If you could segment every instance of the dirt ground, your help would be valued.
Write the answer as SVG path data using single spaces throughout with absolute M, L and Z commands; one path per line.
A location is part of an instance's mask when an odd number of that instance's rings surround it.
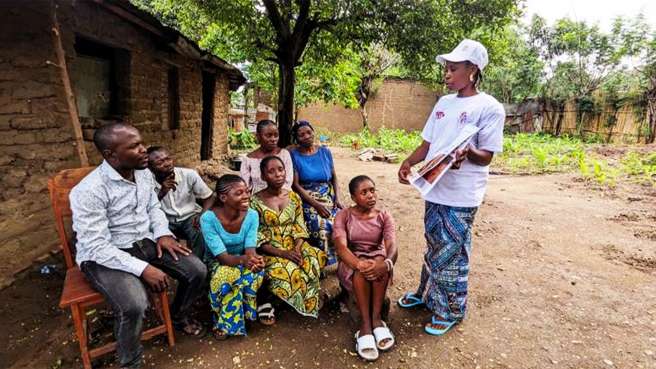
M 487 197 L 475 222 L 468 317 L 457 329 L 440 338 L 425 335 L 421 328 L 430 313 L 420 310 L 406 311 L 393 306 L 389 323 L 397 337 L 397 347 L 374 363 L 364 364 L 353 353 L 353 328 L 348 317 L 335 303 L 324 307 L 319 319 L 302 318 L 289 311 L 281 312 L 275 327 L 252 326 L 247 337 L 218 342 L 210 338 L 197 339 L 177 335 L 178 344 L 170 350 L 161 339 L 146 344 L 147 367 L 167 369 L 172 368 L 373 368 L 656 368 L 656 190 L 636 187 L 624 187 L 613 190 L 596 190 L 568 175 L 543 176 L 492 176 Z M 57 308 L 62 278 L 58 273 L 42 274 L 36 266 L 10 287 L 0 292 L 0 364 L 0 368 L 81 368 L 69 314 Z M 396 182 L 397 165 L 359 162 L 348 150 L 335 149 L 337 172 L 345 190 L 347 180 L 356 174 L 369 174 L 377 183 L 382 205 L 391 210 L 397 221 L 400 256 L 390 294 L 393 299 L 414 288 L 418 280 L 424 246 L 422 221 L 423 203 L 415 191 Z M 100 367 L 113 368 L 111 360 L 105 360 Z

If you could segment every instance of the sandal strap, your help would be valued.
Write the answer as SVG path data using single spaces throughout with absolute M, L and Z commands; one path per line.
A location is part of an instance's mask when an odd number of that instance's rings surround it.
M 370 350 L 377 351 L 377 349 L 375 340 L 374 335 L 370 334 L 365 336 L 357 337 L 356 340 L 356 344 L 358 353 L 363 353 L 364 350 Z
M 373 329 L 373 333 L 375 337 L 377 347 L 379 350 L 386 351 L 392 348 L 395 343 L 395 339 L 393 334 L 384 321 L 383 322 L 383 327 L 378 327 Z M 384 343 L 382 342 L 388 340 Z
M 275 318 L 275 315 L 273 311 L 269 311 L 271 312 L 259 312 L 258 314 L 258 318 Z
M 449 321 L 436 318 L 436 317 L 434 314 L 431 318 L 431 322 L 435 325 L 448 325 L 454 322 L 456 321 Z
M 360 349 L 375 348 L 375 339 L 373 335 L 369 334 L 364 336 L 358 337 L 358 345 Z
M 271 313 L 275 312 L 275 308 L 273 307 L 271 303 L 266 303 L 257 307 L 257 312 L 260 313 L 265 310 L 270 310 Z M 265 311 L 264 313 L 266 313 Z
M 416 306 L 423 304 L 422 298 L 415 293 L 413 292 L 408 292 L 403 295 L 403 297 L 399 298 L 398 302 L 399 306 L 403 307 L 404 308 L 408 308 Z
M 387 339 L 394 339 L 394 337 L 391 332 L 389 328 L 385 325 L 384 326 L 375 328 L 373 330 L 373 334 L 377 343 L 379 343 L 384 340 Z

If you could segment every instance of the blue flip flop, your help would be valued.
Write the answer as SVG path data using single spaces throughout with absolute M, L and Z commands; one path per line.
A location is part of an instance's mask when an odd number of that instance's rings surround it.
M 451 323 L 451 321 L 441 320 L 442 319 L 437 319 L 435 315 L 434 314 L 431 318 L 431 320 L 432 324 L 441 325 L 446 325 L 450 323 Z
M 446 333 L 458 323 L 457 321 L 449 321 L 451 322 L 443 321 L 437 319 L 433 316 L 431 319 L 432 324 L 437 325 L 442 325 L 445 327 L 442 329 L 437 329 L 430 326 L 425 326 L 424 328 L 425 332 L 431 335 L 438 336 L 444 335 Z
M 403 308 L 409 308 L 421 305 L 423 305 L 423 302 L 420 296 L 419 298 L 415 293 L 409 292 L 406 293 L 406 294 L 397 301 L 398 305 Z M 408 303 L 404 302 L 404 300 L 411 301 Z

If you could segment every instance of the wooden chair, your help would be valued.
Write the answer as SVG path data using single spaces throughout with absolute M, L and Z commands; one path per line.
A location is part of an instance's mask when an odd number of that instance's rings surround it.
M 104 302 L 104 297 L 92 287 L 74 261 L 74 252 L 69 242 L 64 221 L 65 217 L 71 217 L 72 213 L 70 209 L 69 194 L 72 188 L 85 176 L 95 168 L 92 167 L 64 170 L 49 179 L 48 186 L 51 202 L 55 217 L 55 222 L 65 261 L 67 270 L 60 302 L 60 308 L 64 309 L 70 307 L 77 337 L 79 342 L 82 361 L 85 369 L 91 369 L 91 359 L 116 350 L 116 343 L 112 342 L 96 348 L 88 348 L 88 341 L 89 336 L 86 312 L 87 308 Z M 156 294 L 151 294 L 151 300 L 159 318 L 163 323 L 153 328 L 143 331 L 142 340 L 146 340 L 158 335 L 167 334 L 169 346 L 174 346 L 175 342 L 172 322 L 170 314 L 168 297 L 166 291 Z

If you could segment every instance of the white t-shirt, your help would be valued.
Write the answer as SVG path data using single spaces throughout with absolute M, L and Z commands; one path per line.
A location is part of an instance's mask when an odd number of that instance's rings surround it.
M 214 193 L 207 185 L 196 171 L 192 169 L 180 167 L 174 167 L 176 190 L 170 190 L 160 201 L 161 207 L 170 223 L 176 223 L 181 222 L 202 211 L 202 207 L 196 203 L 196 199 L 206 199 Z M 156 180 L 153 174 L 154 190 L 158 194 L 162 186 Z
M 478 94 L 470 97 L 459 97 L 455 94 L 446 95 L 440 98 L 433 109 L 422 132 L 422 138 L 431 144 L 426 158 L 431 158 L 457 136 L 462 127 L 468 124 L 473 124 L 482 129 L 469 141 L 476 148 L 496 153 L 501 152 L 503 147 L 503 132 L 505 117 L 504 107 L 493 97 L 480 91 Z M 480 166 L 472 163 L 465 159 L 459 170 L 448 170 L 433 189 L 424 196 L 424 200 L 434 203 L 456 207 L 478 207 L 482 203 L 486 188 L 489 172 L 489 166 Z

